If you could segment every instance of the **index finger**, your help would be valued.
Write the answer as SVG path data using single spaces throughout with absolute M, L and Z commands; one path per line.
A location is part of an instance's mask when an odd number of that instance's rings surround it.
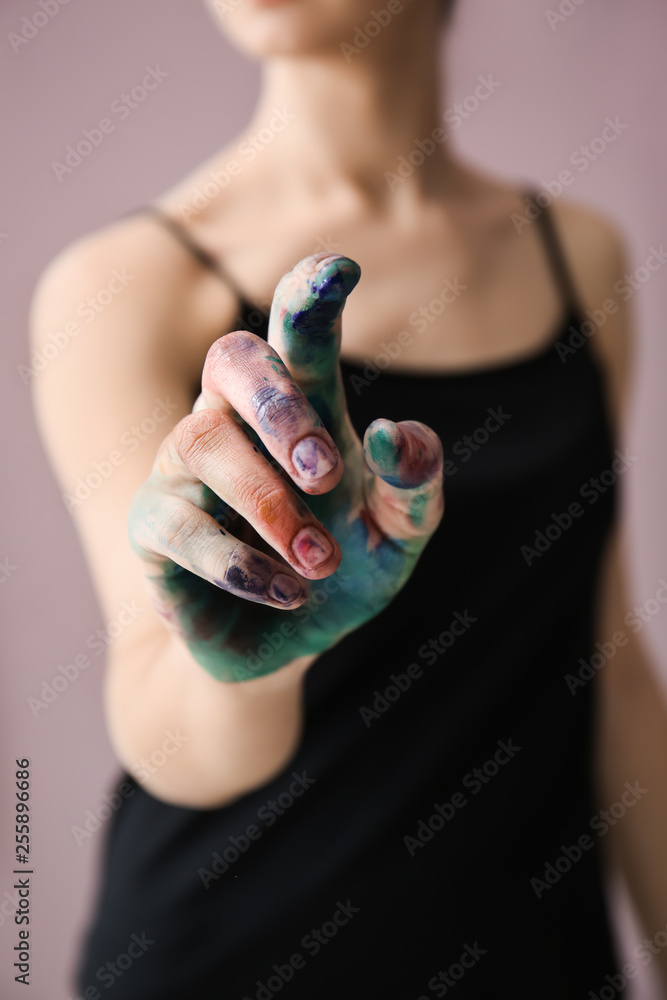
M 269 321 L 268 343 L 278 351 L 307 398 L 319 413 L 330 432 L 336 438 L 346 412 L 345 396 L 339 368 L 339 357 L 341 338 L 341 316 L 347 297 L 359 281 L 361 271 L 358 264 L 348 257 L 320 253 L 304 258 L 281 279 L 274 294 Z

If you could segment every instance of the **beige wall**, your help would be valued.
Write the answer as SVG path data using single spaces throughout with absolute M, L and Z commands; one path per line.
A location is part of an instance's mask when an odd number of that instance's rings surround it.
M 15 53 L 8 34 L 20 31 L 22 19 L 40 10 L 37 0 L 5 0 L 0 7 L 0 87 L 4 96 L 0 208 L 0 281 L 3 285 L 2 454 L 0 557 L 14 567 L 0 582 L 2 670 L 0 876 L 0 904 L 11 889 L 12 826 L 7 807 L 13 798 L 12 768 L 15 757 L 32 758 L 34 864 L 31 935 L 35 948 L 32 997 L 67 998 L 74 943 L 89 904 L 102 832 L 78 846 L 70 830 L 99 805 L 115 767 L 105 734 L 101 704 L 102 657 L 87 645 L 89 637 L 103 626 L 72 525 L 40 449 L 30 408 L 29 390 L 16 370 L 28 361 L 25 317 L 31 290 L 44 263 L 65 243 L 155 196 L 236 133 L 249 114 L 258 88 L 257 70 L 229 48 L 213 28 L 199 2 L 70 0 Z M 546 16 L 548 0 L 463 0 L 447 46 L 450 57 L 448 105 L 472 93 L 479 75 L 491 75 L 502 84 L 457 131 L 452 141 L 472 159 L 497 174 L 541 184 L 570 166 L 570 154 L 599 135 L 605 118 L 618 116 L 629 127 L 586 171 L 576 170 L 569 195 L 609 212 L 628 233 L 633 268 L 667 237 L 667 190 L 662 67 L 667 11 L 659 0 L 568 3 L 572 13 L 552 28 Z M 665 316 L 667 312 L 667 267 L 633 297 L 640 351 L 631 441 L 638 460 L 628 475 L 635 599 L 643 604 L 667 575 L 666 472 L 663 440 L 667 421 Z M 59 182 L 50 164 L 108 112 L 111 102 L 158 63 L 169 77 L 78 167 Z M 92 664 L 35 718 L 28 703 L 65 663 L 86 652 Z M 27 996 L 13 981 L 11 966 L 16 927 L 7 917 L 0 925 L 0 997 Z M 645 629 L 667 683 L 667 611 Z

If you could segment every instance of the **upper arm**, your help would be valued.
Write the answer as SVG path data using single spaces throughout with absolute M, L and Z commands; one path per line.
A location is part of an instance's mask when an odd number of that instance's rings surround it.
M 147 218 L 118 224 L 77 242 L 60 254 L 44 272 L 33 295 L 30 322 L 32 348 L 49 360 L 31 379 L 35 410 L 48 456 L 82 541 L 106 622 L 115 621 L 125 602 L 134 602 L 143 610 L 132 623 L 132 637 L 164 631 L 159 617 L 147 603 L 144 582 L 127 538 L 126 519 L 132 495 L 150 473 L 157 448 L 169 429 L 192 408 L 192 387 L 197 384 L 210 336 L 202 317 L 210 314 L 210 296 L 216 294 L 205 280 L 199 287 L 180 248 Z M 233 300 L 219 299 L 220 323 L 216 337 L 233 315 Z
M 563 204 L 556 213 L 565 250 L 582 307 L 597 327 L 589 339 L 591 350 L 601 364 L 606 385 L 609 414 L 616 437 L 616 448 L 626 449 L 627 422 L 631 399 L 634 350 L 631 307 L 632 290 L 626 279 L 630 269 L 625 240 L 615 225 L 598 213 Z M 634 690 L 638 682 L 652 684 L 653 680 L 642 645 L 626 621 L 631 602 L 629 589 L 627 524 L 621 520 L 610 536 L 601 569 L 597 609 L 597 632 L 602 642 L 611 642 L 615 634 L 623 644 L 602 671 L 601 678 L 605 690 L 621 681 L 626 696 L 629 685 Z M 625 485 L 621 479 L 617 484 L 622 499 Z M 620 510 L 623 515 L 625 505 L 621 503 Z
M 619 443 L 627 422 L 632 378 L 633 345 L 630 301 L 633 293 L 625 278 L 630 269 L 625 239 L 617 226 L 603 214 L 567 202 L 554 203 L 556 222 L 575 287 L 582 309 L 595 328 L 588 336 L 591 350 L 602 366 L 605 377 L 610 417 Z

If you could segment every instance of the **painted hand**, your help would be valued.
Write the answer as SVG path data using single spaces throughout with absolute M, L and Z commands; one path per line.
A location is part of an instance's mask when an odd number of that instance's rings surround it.
M 196 661 L 221 682 L 243 681 L 268 674 L 300 657 L 321 653 L 384 609 L 408 579 L 443 513 L 442 449 L 437 435 L 420 422 L 377 419 L 367 428 L 362 445 L 348 417 L 338 360 L 343 306 L 360 277 L 359 266 L 346 257 L 317 254 L 304 259 L 280 281 L 273 298 L 268 343 L 249 332 L 228 333 L 209 349 L 203 372 L 201 394 L 190 415 L 181 420 L 160 446 L 150 478 L 134 495 L 129 520 L 131 542 L 144 565 L 151 598 L 169 628 L 180 636 Z

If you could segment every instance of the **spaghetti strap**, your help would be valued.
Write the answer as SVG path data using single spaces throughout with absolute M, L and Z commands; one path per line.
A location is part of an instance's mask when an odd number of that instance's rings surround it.
M 128 213 L 151 212 L 191 254 L 199 264 L 216 275 L 236 295 L 241 313 L 247 313 L 256 308 L 226 271 L 217 257 L 211 252 L 194 241 L 184 226 L 173 217 L 154 204 L 147 204 Z M 560 239 L 555 226 L 550 206 L 545 206 L 535 218 L 539 229 L 557 286 L 560 292 L 565 308 L 572 313 L 580 314 L 581 310 L 578 297 Z M 533 201 L 539 192 L 529 188 L 524 195 Z
M 226 271 L 219 260 L 215 255 L 192 239 L 186 228 L 173 217 L 154 204 L 148 204 L 133 210 L 129 214 L 137 214 L 141 212 L 150 212 L 160 221 L 203 267 L 215 274 L 233 293 L 236 297 L 242 312 L 246 307 L 251 310 L 254 306 Z
M 581 310 L 578 295 L 574 285 L 570 269 L 565 256 L 561 240 L 557 232 L 550 206 L 548 205 L 541 209 L 535 220 L 538 225 L 556 283 L 561 295 L 564 305 L 568 311 L 579 314 Z M 532 189 L 526 192 L 526 196 L 534 201 L 536 196 L 539 192 Z

